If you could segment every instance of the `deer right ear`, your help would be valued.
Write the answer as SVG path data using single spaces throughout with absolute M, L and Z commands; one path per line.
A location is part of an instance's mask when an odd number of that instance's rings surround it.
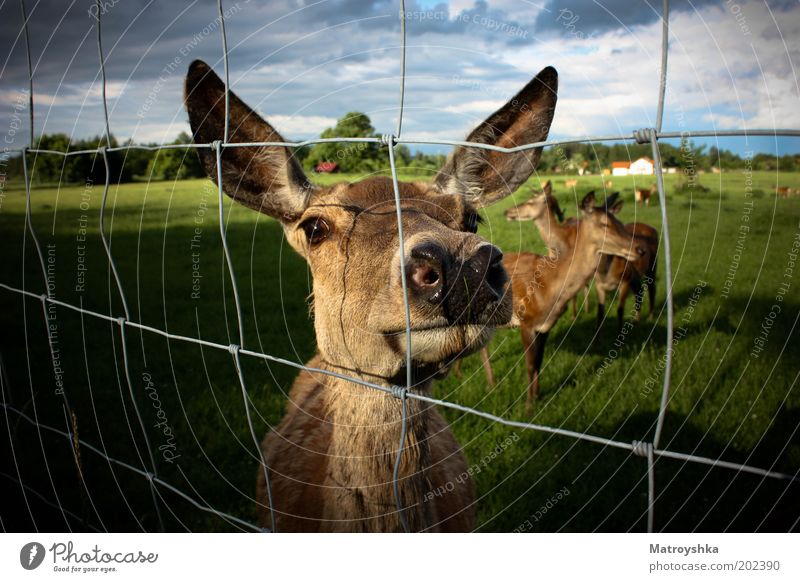
M 594 210 L 595 198 L 595 191 L 591 191 L 587 193 L 581 202 L 580 207 L 581 211 L 587 214 L 591 214 Z
M 313 188 L 289 148 L 278 146 L 224 147 L 220 155 L 222 170 L 222 188 L 226 194 L 241 204 L 274 217 L 285 223 L 298 219 L 306 207 Z M 185 102 L 195 143 L 209 143 L 224 140 L 225 115 L 225 85 L 205 62 L 197 60 L 190 65 L 185 84 Z M 232 92 L 229 92 L 229 142 L 241 143 L 258 142 L 280 142 L 284 141 L 278 132 Z M 208 175 L 216 183 L 218 179 L 216 151 L 199 147 L 198 154 Z
M 506 153 L 472 147 L 458 146 L 434 179 L 435 186 L 441 192 L 453 195 L 464 195 L 475 207 L 484 207 L 499 201 L 517 190 L 533 173 L 542 151 L 542 146 L 513 153 Z M 546 140 L 554 114 L 557 98 L 558 75 L 554 67 L 546 67 L 511 100 L 490 116 L 469 134 L 466 141 L 509 148 Z
M 543 192 L 548 195 L 552 194 L 552 184 L 550 180 L 549 180 L 544 184 L 543 188 Z

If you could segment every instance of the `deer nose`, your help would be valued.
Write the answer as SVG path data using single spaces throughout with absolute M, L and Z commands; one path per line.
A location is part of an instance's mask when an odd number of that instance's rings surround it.
M 449 321 L 466 323 L 479 322 L 485 308 L 489 304 L 503 298 L 508 277 L 502 263 L 502 253 L 498 248 L 488 244 L 482 244 L 473 255 L 465 260 L 455 260 L 449 252 L 436 244 L 426 243 L 412 249 L 411 258 L 406 267 L 409 287 L 414 298 L 439 306 Z
M 444 294 L 444 274 L 449 262 L 447 252 L 435 243 L 426 243 L 415 246 L 411 251 L 411 259 L 406 266 L 406 277 L 411 293 L 416 297 L 434 303 L 440 302 Z
M 474 282 L 472 287 L 476 289 L 476 295 L 483 293 L 487 295 L 488 300 L 497 300 L 503 296 L 508 277 L 502 263 L 503 254 L 496 246 L 486 244 L 481 246 L 478 250 L 464 265 L 466 271 L 471 271 L 472 277 L 466 277 Z

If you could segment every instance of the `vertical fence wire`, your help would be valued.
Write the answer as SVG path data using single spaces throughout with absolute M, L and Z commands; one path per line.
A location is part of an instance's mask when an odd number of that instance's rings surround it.
M 265 485 L 271 520 L 271 531 L 277 534 L 277 530 L 276 514 L 273 501 L 271 484 L 268 467 L 255 431 L 250 412 L 250 399 L 247 391 L 242 364 L 240 358 L 240 346 L 234 344 L 230 346 L 230 351 L 233 357 L 240 385 L 248 428 L 255 447 L 256 453 L 263 471 L 265 479 Z
M 222 142 L 216 140 L 212 145 L 215 155 L 217 177 L 218 197 L 219 225 L 222 245 L 231 283 L 236 312 L 239 336 L 239 345 L 231 345 L 231 352 L 233 356 L 242 393 L 247 425 L 263 470 L 265 481 L 265 485 L 271 520 L 271 532 L 278 532 L 272 493 L 272 489 L 268 466 L 253 426 L 250 410 L 250 400 L 247 390 L 240 358 L 240 349 L 244 347 L 244 332 L 243 315 L 237 281 L 227 238 L 227 230 L 224 220 L 224 206 L 222 160 L 222 149 L 229 139 L 230 111 L 230 89 L 229 58 L 224 9 L 222 0 L 218 0 L 217 4 L 223 53 L 224 81 L 224 129 Z
M 30 46 L 29 30 L 28 17 L 25 2 L 25 0 L 20 0 L 20 4 L 23 21 L 25 43 L 27 60 L 29 88 L 28 101 L 29 113 L 30 147 L 34 148 L 34 109 L 32 60 Z
M 406 334 L 406 387 L 393 393 L 401 400 L 401 415 L 400 438 L 393 469 L 393 490 L 400 523 L 404 533 L 411 533 L 399 484 L 400 470 L 408 432 L 408 410 L 407 395 L 413 384 L 411 321 L 407 276 L 405 265 L 405 242 L 402 221 L 402 209 L 394 148 L 402 130 L 404 108 L 406 40 L 405 11 L 405 0 L 400 0 L 400 33 L 401 39 L 400 48 L 399 103 L 396 135 L 383 135 L 382 140 L 388 149 L 393 191 L 395 200 L 396 218 L 398 233 L 399 258 Z
M 105 217 L 108 195 L 110 187 L 111 169 L 107 148 L 111 146 L 111 135 L 107 101 L 107 81 L 105 71 L 105 57 L 102 45 L 102 30 L 101 25 L 103 8 L 100 0 L 96 0 L 96 6 L 97 12 L 96 17 L 98 54 L 101 74 L 101 93 L 104 115 L 106 138 L 106 146 L 98 148 L 103 158 L 105 177 L 99 220 L 99 231 L 111 273 L 113 277 L 123 308 L 125 316 L 118 319 L 123 360 L 124 375 L 132 405 L 140 428 L 146 449 L 152 475 L 158 478 L 158 470 L 146 426 L 141 413 L 130 373 L 128 346 L 126 339 L 125 328 L 126 322 L 130 321 L 130 313 L 126 296 L 116 264 L 111 251 L 110 243 L 105 233 Z M 149 487 L 160 530 L 165 532 L 165 527 L 155 483 L 149 478 Z M 140 453 L 132 432 L 131 435 L 133 443 L 141 462 L 144 467 L 145 462 Z
M 45 299 L 52 299 L 53 295 L 44 256 L 42 247 L 32 220 L 32 177 L 27 164 L 27 151 L 24 147 L 21 154 L 26 201 L 25 214 L 25 226 L 31 237 L 36 251 L 42 272 L 45 293 L 41 295 L 43 311 L 43 318 L 54 375 L 57 379 L 57 363 Z M 29 142 L 32 148 L 35 142 L 34 133 L 35 127 L 32 56 L 30 46 L 30 37 L 27 12 L 24 0 L 20 0 L 23 21 L 29 86 L 28 107 L 30 138 Z M 68 426 L 73 434 L 77 434 L 77 419 L 70 404 L 65 387 L 60 390 L 63 411 L 69 420 Z M 85 494 L 85 485 L 80 458 L 80 453 L 75 440 L 71 439 L 70 443 L 78 479 L 82 488 L 81 495 Z
M 665 97 L 667 82 L 668 51 L 669 45 L 669 0 L 663 0 L 662 5 L 662 31 L 661 56 L 658 103 L 655 128 L 657 132 L 661 132 L 662 126 L 665 103 Z
M 404 109 L 405 80 L 406 74 L 406 23 L 405 0 L 400 0 L 400 34 L 401 38 L 400 57 L 400 77 L 399 100 L 399 108 L 395 136 L 397 138 L 401 137 Z
M 96 35 L 99 56 L 101 79 L 101 94 L 103 106 L 106 137 L 106 143 L 109 148 L 111 145 L 111 136 L 108 109 L 107 103 L 106 86 L 105 58 L 102 46 L 101 14 L 104 9 L 101 0 L 96 0 L 96 17 L 97 37 Z

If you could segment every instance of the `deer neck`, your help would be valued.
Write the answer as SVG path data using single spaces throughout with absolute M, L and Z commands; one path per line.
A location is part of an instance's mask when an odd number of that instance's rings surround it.
M 327 394 L 328 420 L 334 424 L 328 456 L 328 471 L 326 479 L 333 497 L 326 505 L 326 516 L 337 521 L 335 527 L 351 531 L 402 531 L 393 488 L 393 471 L 401 434 L 401 400 L 389 394 L 351 382 L 329 377 L 325 381 Z M 430 451 L 428 441 L 428 422 L 432 406 L 413 399 L 406 399 L 407 421 L 407 434 L 401 459 L 398 484 L 406 518 L 412 531 L 420 531 L 435 521 L 430 514 L 430 504 L 423 503 L 424 496 L 431 489 L 429 477 L 430 464 Z M 388 387 L 392 383 L 366 375 L 363 380 Z M 427 393 L 430 387 L 430 380 L 416 387 L 413 391 Z
M 548 247 L 549 255 L 554 257 L 568 249 L 566 237 L 565 227 L 558 222 L 551 212 L 545 212 L 543 215 L 535 219 L 534 222 L 545 245 Z
M 555 256 L 547 259 L 552 265 L 552 270 L 547 280 L 547 294 L 549 306 L 548 312 L 553 315 L 547 320 L 553 319 L 551 325 L 555 322 L 567 304 L 589 281 L 594 274 L 602 257 L 597 246 L 590 244 L 583 244 L 578 235 L 574 244 L 565 245 L 565 251 L 557 252 Z

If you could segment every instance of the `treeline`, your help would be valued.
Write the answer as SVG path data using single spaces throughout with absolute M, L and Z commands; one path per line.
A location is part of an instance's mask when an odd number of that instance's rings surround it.
M 177 148 L 160 150 L 130 149 L 107 152 L 111 183 L 118 183 L 135 181 L 170 180 L 204 177 L 205 173 L 193 148 Z M 38 184 L 73 183 L 101 183 L 105 181 L 106 173 L 105 161 L 100 153 L 67 156 L 41 154 L 28 156 L 28 166 L 32 181 Z M 42 135 L 36 145 L 36 149 L 63 151 L 93 150 L 106 145 L 105 137 L 98 136 L 86 139 L 71 139 L 65 133 Z M 6 173 L 11 176 L 23 176 L 22 156 L 8 158 Z M 183 132 L 171 143 L 177 145 L 191 143 L 191 137 Z M 133 144 L 130 140 L 121 144 L 112 135 L 109 147 Z M 153 146 L 158 144 L 145 144 Z
M 674 167 L 689 171 L 710 171 L 715 167 L 724 170 L 743 170 L 749 163 L 752 170 L 760 170 L 773 171 L 777 169 L 788 172 L 800 170 L 800 158 L 798 154 L 780 156 L 764 153 L 755 154 L 748 161 L 736 153 L 713 146 L 697 145 L 684 137 L 678 146 L 661 141 L 659 147 L 664 167 Z M 542 173 L 578 173 L 581 168 L 593 174 L 598 174 L 611 167 L 613 161 L 634 161 L 642 157 L 652 157 L 652 149 L 650 144 L 633 144 L 617 143 L 609 145 L 598 143 L 584 143 L 582 144 L 570 144 L 548 148 L 544 151 L 538 167 Z
M 188 147 L 157 150 L 129 149 L 108 153 L 111 181 L 115 183 L 132 181 L 173 180 L 206 177 L 195 150 Z M 748 166 L 753 170 L 782 171 L 800 171 L 800 155 L 777 156 L 760 152 L 748 160 L 728 150 L 696 145 L 684 138 L 678 146 L 661 142 L 660 149 L 664 166 L 678 168 L 687 173 L 709 171 L 716 167 L 725 170 L 741 170 Z M 543 152 L 538 168 L 541 173 L 577 174 L 582 173 L 600 174 L 615 161 L 631 161 L 652 155 L 651 145 L 586 143 L 549 147 Z M 354 143 L 332 142 L 294 149 L 294 155 L 310 173 L 325 165 L 336 164 L 335 171 L 346 173 L 387 172 L 388 160 L 385 148 L 377 143 Z M 39 183 L 97 183 L 105 180 L 105 165 L 101 154 L 69 156 L 40 155 L 28 160 L 33 181 Z M 395 148 L 396 165 L 406 173 L 418 173 L 421 178 L 432 175 L 444 164 L 445 156 L 440 154 L 412 153 L 407 146 L 401 145 Z M 351 112 L 338 120 L 336 126 L 324 130 L 320 137 L 379 137 L 369 118 L 362 112 Z M 74 140 L 61 133 L 44 135 L 39 139 L 38 148 L 62 151 L 92 150 L 106 144 L 103 137 Z M 22 175 L 21 156 L 8 158 L 6 171 L 8 175 Z M 178 145 L 191 143 L 191 137 L 184 132 L 172 143 Z M 120 144 L 112 136 L 112 148 Z

